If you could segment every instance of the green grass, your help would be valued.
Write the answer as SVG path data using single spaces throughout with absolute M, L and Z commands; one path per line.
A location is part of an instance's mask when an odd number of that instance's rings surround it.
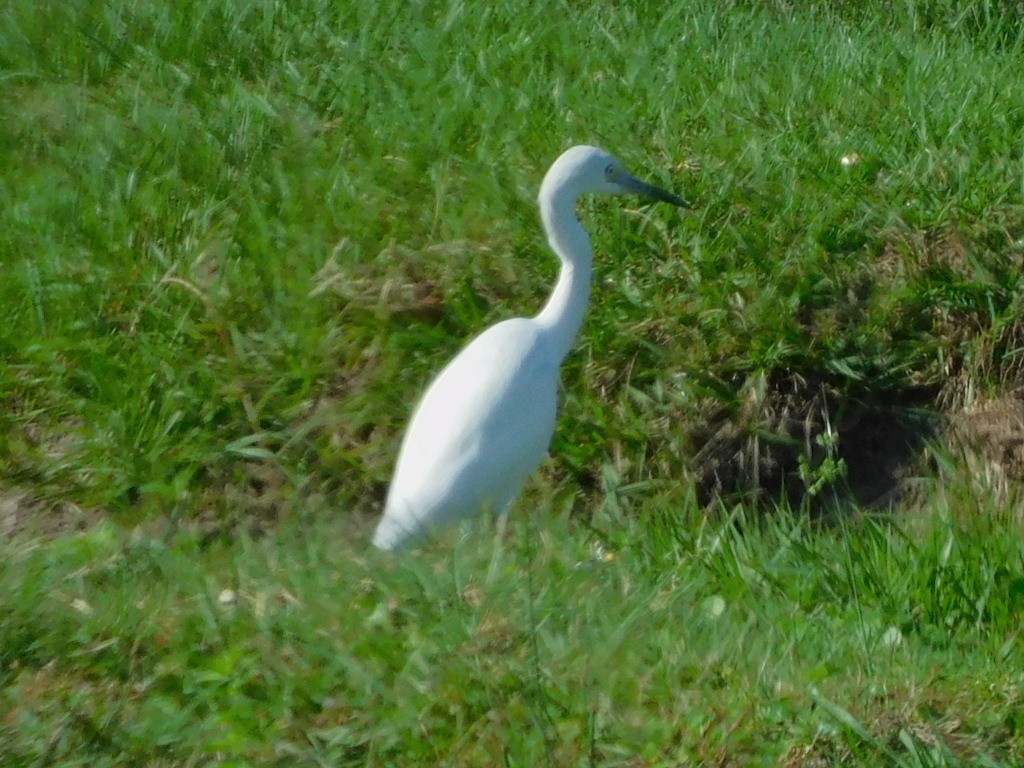
M 1024 759 L 1018 620 L 1024 591 L 1012 465 L 988 484 L 943 445 L 905 466 L 923 490 L 890 517 L 819 527 L 804 514 L 876 470 L 863 409 L 886 425 L 893 409 L 929 424 L 979 402 L 1014 396 L 1022 382 L 1024 271 L 1024 41 L 1015 4 L 989 2 L 751 3 L 460 3 L 96 0 L 44 3 L 10 0 L 0 15 L 0 417 L 0 528 L 64 529 L 78 518 L 105 523 L 80 535 L 14 538 L 0 556 L 0 763 L 15 765 L 401 764 L 512 765 L 1014 765 Z M 582 205 L 598 253 L 592 312 L 564 371 L 563 407 L 550 460 L 526 493 L 504 549 L 482 535 L 396 563 L 367 553 L 367 521 L 378 511 L 411 401 L 464 340 L 499 318 L 536 312 L 556 275 L 533 202 L 545 168 L 569 144 L 593 142 L 619 154 L 631 170 L 691 199 L 688 213 L 606 200 Z M 618 555 L 581 569 L 595 541 Z
M 0 573 L 2 708 L 0 755 L 5 765 L 859 765 L 926 766 L 1015 765 L 1024 755 L 1024 686 L 1019 621 L 1024 602 L 1024 549 L 1017 529 L 995 521 L 965 525 L 949 514 L 905 524 L 866 519 L 845 529 L 821 530 L 794 516 L 709 524 L 701 515 L 671 515 L 659 508 L 657 517 L 615 527 L 616 546 L 599 557 L 564 526 L 536 513 L 514 523 L 505 546 L 481 532 L 447 541 L 402 565 L 371 552 L 337 524 L 320 522 L 204 549 L 182 536 L 170 543 L 104 526 L 77 537 L 8 553 Z

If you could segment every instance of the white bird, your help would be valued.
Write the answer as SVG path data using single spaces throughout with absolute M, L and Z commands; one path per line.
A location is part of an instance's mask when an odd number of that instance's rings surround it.
M 575 204 L 582 193 L 637 194 L 684 207 L 683 199 L 629 175 L 615 157 L 593 146 L 576 146 L 563 153 L 548 170 L 537 198 L 549 244 L 562 262 L 558 281 L 543 310 L 535 317 L 509 319 L 492 326 L 469 343 L 439 374 L 418 404 L 404 438 L 384 508 L 372 542 L 381 549 L 394 550 L 412 542 L 444 524 L 478 515 L 483 509 L 499 515 L 507 510 L 527 476 L 537 469 L 546 454 L 554 432 L 560 366 L 578 335 L 589 301 L 592 267 L 592 251 L 589 237 L 576 217 Z

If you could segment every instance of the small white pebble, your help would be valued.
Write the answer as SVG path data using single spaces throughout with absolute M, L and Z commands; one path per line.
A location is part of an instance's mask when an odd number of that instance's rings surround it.
M 78 612 L 82 614 L 91 614 L 93 609 L 88 602 L 81 598 L 75 598 L 71 603 L 71 607 Z
M 720 618 L 725 611 L 726 607 L 726 600 L 719 595 L 715 595 L 706 599 L 703 605 L 703 609 L 705 613 L 709 618 L 716 619 Z
M 885 632 L 882 637 L 882 643 L 889 647 L 897 647 L 903 644 L 903 636 L 900 630 L 894 626 L 890 626 Z
M 224 589 L 219 593 L 218 602 L 222 605 L 234 605 L 237 601 L 237 595 L 235 591 L 231 589 Z
M 841 159 L 841 165 L 845 168 L 849 168 L 861 162 L 862 158 L 858 153 L 854 152 L 852 153 L 844 154 Z

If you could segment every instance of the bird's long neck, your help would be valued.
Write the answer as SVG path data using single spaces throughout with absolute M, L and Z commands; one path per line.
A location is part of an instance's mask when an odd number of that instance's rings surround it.
M 559 365 L 569 352 L 581 328 L 589 301 L 592 275 L 592 251 L 589 236 L 579 223 L 575 212 L 576 192 L 557 185 L 544 184 L 539 197 L 540 212 L 550 245 L 562 262 L 557 283 L 545 306 L 536 318 L 548 337 L 546 347 Z

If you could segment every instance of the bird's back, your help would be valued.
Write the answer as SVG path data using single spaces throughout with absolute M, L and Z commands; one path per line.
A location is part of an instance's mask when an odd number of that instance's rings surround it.
M 377 543 L 394 547 L 434 526 L 473 515 L 486 508 L 500 513 L 524 480 L 542 461 L 553 433 L 557 400 L 558 362 L 545 353 L 541 332 L 535 321 L 519 318 L 498 323 L 475 339 L 454 358 L 431 385 L 416 409 L 402 445 L 380 528 L 376 537 Z

